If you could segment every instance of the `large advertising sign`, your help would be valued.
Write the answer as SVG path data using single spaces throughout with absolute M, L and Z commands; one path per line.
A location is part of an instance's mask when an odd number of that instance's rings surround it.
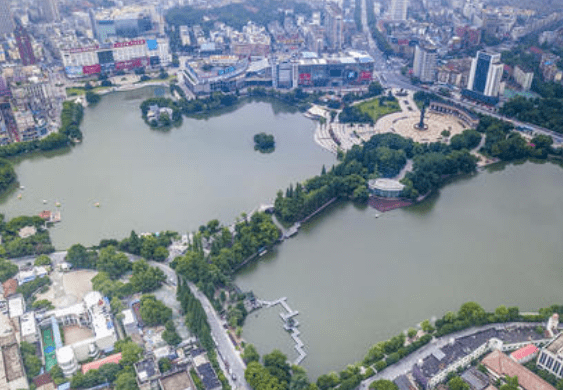
M 97 64 L 89 66 L 84 66 L 83 69 L 83 74 L 86 75 L 92 74 L 101 73 L 101 68 L 100 64 Z
M 138 58 L 130 60 L 118 62 L 115 63 L 115 70 L 127 70 L 139 68 L 146 66 L 149 64 L 149 60 L 145 57 L 140 57 L 142 58 Z
M 69 66 L 65 67 L 65 73 L 70 77 L 78 77 L 83 75 L 83 67 L 79 66 Z
M 113 44 L 113 48 L 119 48 L 133 46 L 141 45 L 145 45 L 146 41 L 143 39 L 139 39 L 141 40 L 133 40 L 125 42 L 117 42 Z
M 84 47 L 78 48 L 74 48 L 67 51 L 70 53 L 78 53 L 94 51 L 98 49 L 99 49 L 99 45 L 93 45 L 95 46 Z
M 311 85 L 311 74 L 309 73 L 303 73 L 299 74 L 299 82 L 298 80 L 299 85 Z
M 362 71 L 360 74 L 359 80 L 362 81 L 371 80 L 372 78 L 372 72 L 366 71 Z

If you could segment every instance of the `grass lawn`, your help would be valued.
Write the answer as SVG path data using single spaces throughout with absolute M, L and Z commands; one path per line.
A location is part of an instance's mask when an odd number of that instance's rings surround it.
M 380 118 L 384 116 L 401 110 L 399 104 L 396 100 L 392 101 L 385 101 L 383 105 L 380 105 L 380 98 L 374 98 L 374 99 L 364 102 L 358 105 L 361 112 L 366 113 L 373 119 L 374 123 Z

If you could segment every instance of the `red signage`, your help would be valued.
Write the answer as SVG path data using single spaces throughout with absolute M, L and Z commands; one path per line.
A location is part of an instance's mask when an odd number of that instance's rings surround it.
M 409 44 L 409 40 L 407 39 L 399 39 L 397 43 L 399 44 L 397 45 L 407 45 Z
M 144 66 L 148 66 L 150 60 L 146 57 L 142 57 L 130 60 L 115 63 L 115 69 L 118 70 L 126 70 L 144 67 Z
M 120 48 L 132 46 L 144 45 L 147 42 L 143 39 L 139 39 L 141 40 L 134 40 L 126 42 L 117 42 L 113 44 L 113 48 Z
M 99 45 L 95 45 L 93 46 L 78 48 L 74 48 L 69 50 L 68 52 L 71 53 L 78 53 L 94 51 L 98 49 L 99 49 Z
M 360 74 L 360 78 L 359 76 L 360 81 L 369 80 L 373 79 L 372 78 L 372 72 L 366 71 L 362 71 Z
M 311 85 L 311 74 L 307 73 L 303 73 L 299 74 L 299 79 L 298 83 L 301 85 Z
M 92 74 L 101 73 L 101 66 L 100 64 L 97 64 L 89 66 L 84 66 L 83 69 L 83 74 L 86 75 Z

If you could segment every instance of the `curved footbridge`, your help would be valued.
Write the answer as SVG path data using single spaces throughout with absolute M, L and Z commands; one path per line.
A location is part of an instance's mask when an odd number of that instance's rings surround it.
M 295 344 L 294 348 L 298 354 L 298 356 L 294 362 L 295 365 L 299 365 L 304 360 L 307 355 L 304 349 L 304 344 L 300 338 L 301 333 L 297 328 L 300 323 L 293 318 L 300 313 L 291 309 L 287 302 L 287 297 L 283 297 L 274 301 L 270 301 L 256 300 L 262 307 L 269 308 L 277 305 L 281 305 L 285 312 L 280 313 L 280 316 L 284 322 L 284 329 L 292 334 L 291 336 Z

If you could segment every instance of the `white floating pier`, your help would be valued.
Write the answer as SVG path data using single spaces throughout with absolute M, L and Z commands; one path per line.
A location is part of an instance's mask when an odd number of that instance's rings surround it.
M 257 300 L 263 307 L 269 308 L 279 304 L 282 306 L 286 313 L 280 313 L 280 316 L 284 322 L 284 329 L 289 332 L 291 332 L 291 337 L 294 341 L 295 345 L 294 347 L 298 354 L 298 356 L 294 362 L 295 365 L 299 365 L 305 358 L 308 354 L 303 349 L 305 345 L 299 337 L 301 333 L 297 328 L 299 326 L 299 322 L 293 319 L 300 313 L 297 311 L 293 311 L 287 303 L 287 297 L 283 297 L 275 301 L 265 301 Z

